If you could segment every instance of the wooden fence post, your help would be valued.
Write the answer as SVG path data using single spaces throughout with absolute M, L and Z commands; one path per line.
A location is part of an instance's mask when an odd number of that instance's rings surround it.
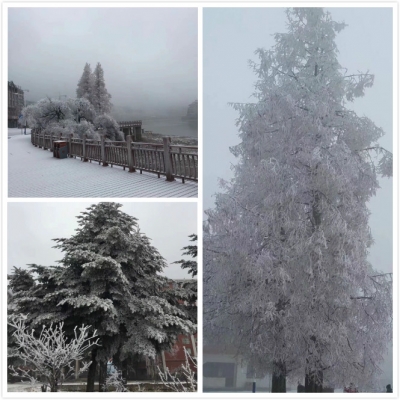
M 175 180 L 172 172 L 172 156 L 170 151 L 170 147 L 169 145 L 171 141 L 171 137 L 163 137 L 164 158 L 164 162 L 166 175 L 166 180 L 169 181 L 173 181 Z
M 134 163 L 134 159 L 132 151 L 132 136 L 130 135 L 129 134 L 126 138 L 127 148 L 128 162 L 129 172 L 135 172 Z
M 82 141 L 83 151 L 83 162 L 87 162 L 88 160 L 87 155 L 86 144 L 87 134 L 84 134 L 83 137 Z
M 101 137 L 101 153 L 102 165 L 104 166 L 108 166 L 108 163 L 106 161 L 105 142 L 105 134 L 102 134 Z

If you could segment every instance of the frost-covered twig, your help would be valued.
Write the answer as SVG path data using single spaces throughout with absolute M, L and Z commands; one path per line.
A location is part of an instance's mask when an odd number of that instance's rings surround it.
M 94 340 L 97 335 L 95 330 L 92 335 L 89 334 L 90 326 L 75 327 L 74 332 L 74 337 L 69 340 L 65 335 L 63 329 L 63 322 L 56 326 L 50 325 L 50 327 L 43 326 L 39 336 L 35 335 L 35 330 L 28 331 L 25 325 L 26 316 L 22 315 L 9 317 L 8 324 L 15 329 L 13 334 L 18 348 L 11 356 L 17 357 L 30 367 L 29 371 L 19 368 L 9 367 L 14 376 L 19 376 L 23 379 L 28 379 L 33 385 L 39 381 L 31 374 L 38 374 L 40 381 L 44 386 L 49 385 L 52 392 L 56 392 L 59 385 L 61 386 L 64 380 L 74 373 L 74 364 L 76 360 L 82 360 L 85 354 L 89 348 L 98 343 L 99 339 Z M 85 363 L 79 372 L 84 372 L 89 367 L 90 363 Z
M 185 359 L 185 363 L 172 375 L 167 367 L 165 374 L 158 368 L 160 378 L 164 386 L 170 389 L 175 392 L 197 392 L 197 381 L 195 376 L 196 374 L 191 367 L 191 362 L 197 370 L 197 359 L 190 356 L 190 355 L 184 347 Z

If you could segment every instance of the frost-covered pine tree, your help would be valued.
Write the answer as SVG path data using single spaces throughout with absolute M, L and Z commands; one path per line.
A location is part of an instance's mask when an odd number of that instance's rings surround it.
M 204 285 L 205 333 L 224 341 L 229 337 L 239 353 L 263 371 L 270 370 L 273 375 L 273 391 L 285 391 L 285 376 L 301 378 L 305 375 L 306 392 L 321 391 L 323 384 L 342 385 L 351 381 L 360 384 L 373 379 L 391 336 L 392 322 L 392 308 L 390 275 L 378 273 L 367 261 L 368 250 L 373 241 L 368 224 L 369 212 L 367 203 L 379 187 L 378 175 L 391 176 L 392 154 L 380 147 L 378 140 L 385 133 L 366 117 L 360 117 L 346 106 L 373 84 L 373 75 L 368 73 L 350 74 L 338 64 L 335 37 L 346 25 L 332 21 L 330 14 L 319 8 L 296 8 L 287 10 L 288 32 L 275 35 L 276 44 L 272 50 L 256 50 L 261 62 L 252 64 L 259 79 L 256 84 L 256 104 L 233 104 L 240 114 L 238 121 L 241 143 L 231 150 L 239 159 L 233 181 L 221 183 L 226 192 L 217 195 L 215 210 L 209 210 L 204 235 Z
M 31 264 L 29 270 L 21 268 L 14 267 L 13 274 L 8 275 L 9 282 L 8 287 L 12 294 L 12 296 L 8 304 L 8 312 L 9 316 L 22 314 L 27 316 L 24 323 L 31 328 L 36 328 L 53 323 L 58 323 L 64 319 L 57 309 L 57 303 L 61 298 L 57 296 L 61 283 L 58 278 L 59 267 L 47 267 Z
M 92 97 L 92 93 L 94 81 L 94 77 L 91 70 L 90 64 L 86 63 L 84 69 L 83 73 L 78 83 L 78 88 L 77 86 L 76 92 L 77 98 L 84 98 L 91 102 L 93 105 Z
M 97 63 L 96 67 L 93 73 L 92 96 L 91 101 L 96 110 L 97 114 L 106 114 L 110 112 L 112 105 L 110 100 L 112 96 L 108 92 L 106 88 L 104 76 L 104 72 L 100 63 Z
M 181 295 L 179 298 L 183 303 L 184 307 L 188 312 L 191 321 L 197 323 L 197 280 L 185 282 L 182 286 Z M 189 256 L 192 258 L 190 260 L 182 259 L 173 263 L 177 264 L 181 264 L 181 268 L 188 270 L 188 272 L 193 278 L 197 276 L 197 234 L 193 234 L 189 236 L 191 242 L 195 243 L 184 247 L 183 250 L 184 250 L 183 255 L 185 256 Z
M 136 219 L 120 211 L 121 204 L 111 203 L 100 203 L 90 207 L 78 217 L 79 227 L 75 235 L 67 239 L 55 239 L 64 255 L 58 277 L 60 286 L 58 302 L 59 311 L 64 318 L 66 328 L 78 325 L 81 321 L 94 327 L 97 331 L 101 346 L 92 351 L 88 380 L 88 391 L 93 391 L 94 379 L 97 363 L 99 363 L 100 384 L 104 384 L 106 375 L 106 361 L 113 356 L 114 363 L 126 374 L 126 361 L 129 356 L 146 356 L 154 359 L 161 350 L 169 350 L 179 334 L 189 334 L 196 330 L 196 326 L 189 321 L 185 311 L 168 300 L 172 289 L 168 289 L 168 279 L 159 274 L 167 264 L 146 236 L 140 232 Z

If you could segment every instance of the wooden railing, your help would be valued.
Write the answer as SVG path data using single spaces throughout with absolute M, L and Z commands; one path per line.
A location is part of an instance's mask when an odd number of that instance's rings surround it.
M 198 181 L 198 148 L 194 146 L 187 146 L 171 145 L 171 138 L 167 137 L 163 137 L 163 144 L 157 144 L 137 142 L 132 142 L 132 136 L 128 135 L 125 142 L 107 141 L 103 134 L 100 140 L 87 139 L 85 134 L 83 140 L 72 135 L 64 136 L 52 134 L 45 134 L 34 130 L 31 134 L 31 143 L 37 147 L 47 149 L 53 151 L 53 144 L 55 140 L 64 140 L 68 142 L 68 153 L 69 157 L 79 157 L 84 161 L 96 161 L 105 166 L 112 165 L 116 165 L 128 168 L 130 172 L 141 171 L 145 171 L 158 174 L 159 177 L 164 174 L 169 182 L 176 178 L 180 178 L 184 184 L 185 179 Z
M 140 120 L 137 120 L 133 121 L 122 121 L 118 122 L 118 123 L 121 128 L 125 127 L 138 126 L 142 126 L 142 121 Z

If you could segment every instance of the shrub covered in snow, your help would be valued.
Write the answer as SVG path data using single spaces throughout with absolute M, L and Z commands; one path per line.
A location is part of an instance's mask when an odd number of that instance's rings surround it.
M 118 124 L 110 115 L 106 114 L 101 114 L 96 117 L 94 121 L 94 125 L 97 130 L 101 129 L 104 134 L 106 138 L 112 141 L 123 141 L 123 135 L 120 129 Z
M 97 345 L 99 339 L 94 340 L 96 336 L 96 331 L 90 334 L 90 326 L 75 327 L 74 332 L 74 336 L 69 340 L 63 332 L 63 323 L 56 325 L 51 324 L 49 327 L 43 326 L 39 334 L 35 333 L 34 329 L 29 331 L 25 325 L 26 316 L 20 315 L 9 317 L 8 324 L 15 329 L 12 335 L 17 345 L 17 349 L 9 356 L 16 357 L 24 362 L 25 365 L 30 366 L 29 369 L 16 368 L 13 366 L 8 367 L 12 370 L 14 376 L 18 376 L 32 384 L 42 383 L 42 390 L 46 392 L 49 385 L 51 392 L 56 392 L 66 378 L 74 373 L 75 360 L 82 360 L 86 352 L 93 346 Z M 90 363 L 85 363 L 79 372 L 83 372 L 87 369 Z

